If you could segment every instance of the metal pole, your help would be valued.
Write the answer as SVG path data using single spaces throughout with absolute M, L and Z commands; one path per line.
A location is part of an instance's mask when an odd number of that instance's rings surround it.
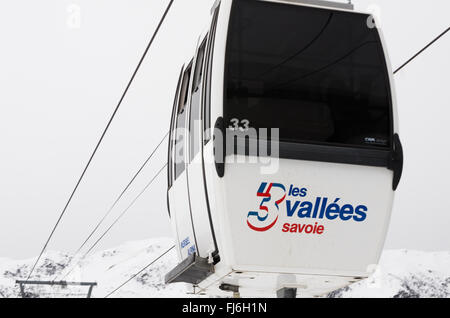
M 94 282 L 74 282 L 58 281 L 60 282 L 52 281 L 29 281 L 17 280 L 15 284 L 19 284 L 20 288 L 20 291 L 22 298 L 26 298 L 26 295 L 24 290 L 24 286 L 27 285 L 38 285 L 59 286 L 65 287 L 70 286 L 83 286 L 89 287 L 87 295 L 87 298 L 91 298 L 93 288 L 98 284 Z
M 20 282 L 19 284 L 20 288 L 21 297 L 24 298 L 25 298 L 24 286 L 23 283 Z
M 91 296 L 94 285 L 91 285 L 89 288 L 87 296 L 87 298 L 91 298 Z

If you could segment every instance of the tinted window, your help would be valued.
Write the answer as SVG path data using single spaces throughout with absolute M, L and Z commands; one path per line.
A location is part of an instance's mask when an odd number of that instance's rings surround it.
M 175 166 L 175 180 L 180 176 L 185 169 L 186 155 L 185 147 L 186 129 L 186 125 L 187 113 L 186 109 L 188 98 L 188 94 L 189 84 L 191 72 L 192 63 L 188 66 L 183 75 L 183 80 L 181 88 L 180 93 L 178 104 L 178 108 L 176 118 L 176 125 L 175 148 L 174 156 Z
M 368 27 L 367 15 L 252 0 L 235 1 L 232 10 L 226 56 L 225 118 L 232 125 L 234 119 L 250 121 L 250 128 L 280 128 L 280 140 L 289 142 L 326 143 L 365 146 L 386 147 L 390 145 L 391 127 L 391 101 L 387 71 L 384 55 L 377 29 Z
M 205 53 L 206 41 L 205 39 L 200 46 L 198 50 L 195 69 L 193 86 L 192 87 L 193 92 L 196 92 L 200 87 L 203 76 L 203 62 Z
M 201 138 L 201 128 L 200 124 L 201 116 L 201 89 L 203 77 L 203 63 L 205 54 L 206 44 L 206 39 L 200 46 L 198 50 L 195 68 L 194 79 L 192 89 L 192 93 L 190 109 L 190 122 L 189 126 L 190 136 L 190 160 L 192 161 L 194 157 L 198 154 L 200 150 Z
M 213 53 L 217 23 L 220 5 L 216 9 L 213 18 L 209 35 L 208 46 L 207 50 L 206 73 L 205 87 L 204 102 L 204 114 L 203 118 L 204 128 L 204 143 L 207 144 L 211 139 L 211 135 L 210 131 L 211 125 L 211 117 L 210 113 L 211 109 L 211 78 L 213 57 Z
M 174 134 L 173 136 L 175 125 L 175 119 L 177 115 L 178 105 L 179 96 L 183 78 L 183 70 L 181 70 L 176 90 L 174 99 L 173 110 L 170 129 L 169 144 L 168 168 L 168 185 L 169 189 L 172 185 L 173 181 L 173 144 L 174 146 L 173 142 Z

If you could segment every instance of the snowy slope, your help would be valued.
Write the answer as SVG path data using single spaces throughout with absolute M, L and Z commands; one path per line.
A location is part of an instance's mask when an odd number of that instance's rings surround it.
M 450 252 L 425 252 L 402 250 L 388 250 L 383 253 L 379 267 L 370 278 L 333 293 L 329 297 L 363 297 L 404 298 L 413 298 L 426 297 L 439 298 L 443 297 L 450 298 Z
M 450 297 L 450 252 L 431 253 L 401 250 L 387 251 L 383 254 L 379 268 L 371 278 L 330 294 L 329 297 Z M 49 251 L 44 256 L 35 272 L 33 279 L 46 280 L 61 279 L 66 273 L 71 272 L 65 279 L 69 281 L 90 281 L 97 282 L 98 286 L 93 289 L 93 297 L 103 297 L 119 286 L 174 244 L 171 239 L 152 239 L 143 241 L 131 242 L 115 248 L 93 254 L 81 262 L 73 261 L 67 266 L 72 256 L 62 253 Z M 111 297 L 192 297 L 185 285 L 181 284 L 166 286 L 163 282 L 165 274 L 176 265 L 176 253 L 172 251 L 163 258 L 131 281 Z M 25 279 L 35 259 L 18 261 L 0 258 L 0 297 L 18 297 L 19 290 L 15 283 L 15 279 Z M 33 296 L 39 295 L 45 297 L 78 297 L 85 296 L 86 288 L 39 288 L 26 289 Z M 73 264 L 79 264 L 71 271 Z
M 34 273 L 32 279 L 41 280 L 60 280 L 69 272 L 71 273 L 63 279 L 70 281 L 78 281 L 97 282 L 98 286 L 93 289 L 93 297 L 104 297 L 139 271 L 173 245 L 173 241 L 169 239 L 152 239 L 148 240 L 127 243 L 117 248 L 95 253 L 80 262 L 75 260 L 67 266 L 72 257 L 66 254 L 51 251 L 46 253 Z M 176 265 L 176 256 L 174 250 L 127 284 L 111 297 L 187 297 L 187 289 L 182 283 L 168 286 L 164 285 L 164 275 Z M 18 297 L 19 289 L 15 284 L 15 279 L 25 279 L 35 260 L 15 261 L 0 258 L 0 297 Z M 32 297 L 37 292 L 41 295 L 53 297 L 73 297 L 86 295 L 87 289 L 69 287 L 65 289 L 57 288 L 40 288 L 28 288 L 26 292 L 32 292 Z

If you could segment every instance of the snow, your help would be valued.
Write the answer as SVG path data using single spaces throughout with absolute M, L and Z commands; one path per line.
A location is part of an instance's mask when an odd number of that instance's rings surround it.
M 32 278 L 36 280 L 61 280 L 72 281 L 97 282 L 98 286 L 94 287 L 92 297 L 104 297 L 150 263 L 173 245 L 173 240 L 165 238 L 126 243 L 116 248 L 94 253 L 83 260 L 75 259 L 68 254 L 51 251 L 45 253 Z M 183 284 L 178 284 L 166 286 L 164 282 L 164 275 L 177 264 L 176 253 L 172 250 L 167 255 L 127 284 L 111 297 L 187 297 L 187 287 Z M 19 287 L 15 285 L 15 279 L 26 279 L 35 259 L 16 261 L 5 259 L 0 259 L 0 297 L 17 297 L 19 293 Z M 52 297 L 59 297 L 74 296 L 73 293 L 78 293 L 85 298 L 88 288 L 69 287 L 65 289 L 55 288 L 30 287 L 25 290 L 41 294 L 53 291 Z M 68 277 L 63 277 L 68 273 Z
M 389 250 L 384 252 L 378 268 L 370 278 L 338 291 L 332 293 L 327 297 L 380 297 L 384 298 L 399 297 L 450 297 L 450 252 L 427 252 L 403 250 Z M 94 253 L 83 260 L 75 259 L 70 255 L 61 252 L 49 251 L 45 253 L 32 278 L 38 280 L 60 280 L 68 273 L 64 280 L 71 281 L 78 281 L 97 282 L 98 286 L 94 287 L 92 297 L 104 297 L 154 260 L 173 245 L 173 240 L 166 238 L 159 238 L 127 243 L 115 248 Z M 175 251 L 173 250 L 133 279 L 110 297 L 194 297 L 188 291 L 188 287 L 183 284 L 164 285 L 164 275 L 177 264 Z M 19 288 L 15 283 L 15 279 L 26 279 L 35 259 L 18 261 L 4 258 L 0 258 L 0 297 L 19 297 Z M 64 288 L 54 287 L 27 287 L 26 292 L 35 298 L 38 294 L 42 297 L 86 297 L 87 288 L 71 287 Z
M 353 298 L 360 297 L 393 298 L 450 298 L 450 252 L 427 252 L 403 250 L 388 250 L 383 253 L 380 264 L 374 274 L 368 279 L 350 286 L 342 290 L 334 292 L 331 296 Z

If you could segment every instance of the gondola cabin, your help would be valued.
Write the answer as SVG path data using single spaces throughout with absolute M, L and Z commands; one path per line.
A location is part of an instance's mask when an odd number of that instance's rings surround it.
M 390 219 L 394 197 L 402 173 L 403 157 L 398 131 L 398 123 L 392 72 L 383 38 L 371 15 L 354 11 L 351 4 L 322 1 L 296 1 L 222 0 L 215 3 L 208 28 L 199 38 L 196 53 L 182 67 L 175 96 L 171 121 L 168 160 L 168 205 L 180 262 L 166 277 L 166 283 L 183 282 L 196 286 L 196 291 L 216 294 L 231 292 L 246 296 L 320 296 L 368 276 L 376 267 L 382 251 Z

